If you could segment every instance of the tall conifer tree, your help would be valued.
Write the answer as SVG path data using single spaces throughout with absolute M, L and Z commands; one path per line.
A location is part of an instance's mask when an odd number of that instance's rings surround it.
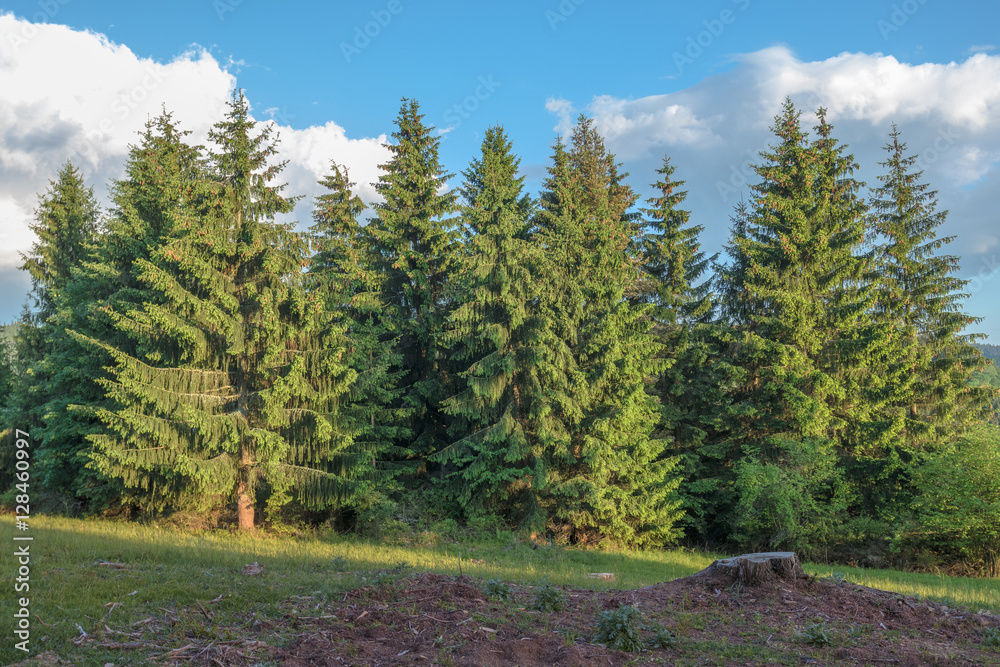
M 367 206 L 353 191 L 346 167 L 333 163 L 329 174 L 320 183 L 328 190 L 317 198 L 310 235 L 317 248 L 309 266 L 310 288 L 321 295 L 329 314 L 331 327 L 342 329 L 346 338 L 346 363 L 358 375 L 340 406 L 344 421 L 353 434 L 356 450 L 366 453 L 366 467 L 382 467 L 388 457 L 397 457 L 405 453 L 397 446 L 410 435 L 406 425 L 407 412 L 400 404 L 401 358 L 396 349 L 396 340 L 387 330 L 386 322 L 380 316 L 381 297 L 380 282 L 366 231 L 359 221 Z M 367 479 L 384 481 L 379 475 L 370 474 Z
M 82 175 L 70 162 L 66 162 L 39 201 L 31 228 L 38 238 L 28 253 L 21 256 L 25 263 L 20 268 L 31 273 L 32 288 L 14 340 L 15 373 L 11 395 L 7 405 L 7 424 L 14 423 L 34 435 L 35 479 L 45 490 L 58 491 L 71 482 L 74 475 L 67 474 L 66 453 L 58 450 L 78 448 L 80 442 L 69 434 L 45 427 L 61 417 L 66 405 L 67 392 L 72 392 L 78 384 L 89 382 L 76 359 L 65 354 L 70 345 L 56 316 L 73 285 L 74 273 L 80 269 L 98 238 L 100 213 L 92 188 L 86 188 Z M 73 380 L 60 386 L 59 378 L 68 374 Z
M 134 271 L 155 297 L 116 318 L 116 326 L 135 340 L 135 353 L 90 338 L 115 359 L 111 378 L 103 382 L 117 408 L 98 411 L 109 432 L 93 436 L 99 470 L 131 487 L 142 487 L 165 505 L 187 494 L 236 500 L 240 529 L 254 529 L 256 492 L 267 488 L 270 508 L 282 506 L 293 487 L 304 504 L 320 507 L 351 490 L 343 472 L 356 460 L 348 454 L 351 438 L 338 423 L 337 404 L 355 376 L 341 361 L 344 350 L 341 338 L 324 327 L 323 302 L 303 289 L 301 271 L 306 264 L 307 243 L 288 226 L 274 222 L 275 215 L 290 212 L 294 202 L 281 194 L 282 186 L 271 185 L 284 163 L 268 164 L 276 152 L 272 125 L 254 134 L 255 125 L 242 92 L 234 93 L 228 114 L 209 133 L 218 148 L 211 160 L 210 178 L 201 182 L 192 198 L 196 210 L 179 222 L 185 233 L 155 249 L 149 260 L 137 260 Z
M 840 424 L 832 408 L 841 390 L 821 356 L 832 330 L 827 326 L 831 299 L 835 299 L 841 271 L 851 267 L 840 250 L 850 253 L 850 231 L 837 225 L 854 223 L 831 208 L 840 202 L 819 183 L 825 178 L 828 189 L 835 184 L 800 124 L 800 112 L 787 99 L 772 128 L 778 141 L 760 156 L 766 161 L 754 167 L 762 181 L 752 186 L 754 197 L 747 209 L 742 233 L 732 239 L 740 270 L 730 274 L 743 282 L 728 293 L 742 291 L 739 362 L 745 369 L 744 383 L 734 394 L 734 403 L 745 404 L 734 437 L 742 459 L 733 469 L 737 498 L 731 519 L 733 532 L 744 545 L 805 548 L 831 530 L 844 501 L 836 478 L 834 442 L 828 438 Z
M 490 127 L 482 143 L 481 154 L 464 173 L 462 219 L 469 239 L 457 268 L 456 305 L 447 334 L 453 361 L 466 387 L 444 402 L 444 410 L 455 418 L 451 433 L 456 440 L 436 457 L 453 463 L 457 469 L 451 476 L 453 494 L 470 515 L 486 509 L 503 512 L 520 523 L 533 523 L 538 510 L 534 494 L 534 480 L 545 478 L 533 418 L 539 396 L 540 325 L 534 305 L 537 291 L 535 249 L 526 238 L 534 205 L 524 190 L 524 176 L 518 174 L 519 162 L 502 127 Z
M 413 436 L 411 451 L 421 461 L 447 444 L 447 423 L 440 404 L 449 395 L 448 354 L 441 339 L 450 308 L 446 287 L 458 250 L 455 223 L 452 216 L 457 210 L 457 192 L 442 192 L 450 175 L 441 166 L 438 154 L 440 139 L 431 127 L 425 125 L 417 102 L 404 98 L 396 122 L 395 143 L 385 144 L 391 155 L 388 162 L 380 166 L 383 171 L 374 187 L 385 200 L 375 205 L 376 216 L 366 230 L 374 247 L 376 262 L 374 267 L 381 275 L 381 287 L 385 320 L 392 334 L 397 337 L 404 373 L 404 405 L 411 415 L 410 424 Z
M 673 472 L 678 460 L 665 456 L 664 441 L 650 436 L 660 417 L 657 406 L 646 390 L 647 380 L 663 366 L 654 359 L 661 347 L 650 334 L 649 305 L 635 306 L 625 297 L 638 291 L 639 271 L 633 253 L 639 233 L 638 214 L 629 211 L 636 199 L 592 122 L 583 116 L 575 127 L 569 152 L 558 141 L 537 224 L 536 240 L 546 252 L 542 280 L 546 291 L 540 296 L 542 311 L 550 319 L 549 372 L 542 387 L 552 414 L 561 421 L 561 428 L 548 430 L 547 450 L 550 463 L 544 497 L 552 528 L 564 539 L 579 542 L 598 541 L 623 544 L 664 544 L 678 535 L 675 525 L 681 514 L 675 492 L 679 481 Z
M 902 421 L 905 447 L 912 452 L 943 443 L 983 417 L 989 400 L 987 391 L 968 387 L 969 377 L 979 365 L 980 353 L 972 344 L 981 335 L 965 333 L 966 328 L 982 320 L 964 313 L 961 304 L 966 296 L 960 292 L 968 282 L 955 276 L 960 260 L 956 256 L 937 253 L 954 240 L 953 236 L 940 237 L 937 230 L 946 221 L 947 211 L 938 211 L 937 192 L 921 181 L 923 172 L 915 170 L 917 156 L 910 154 L 894 124 L 886 145 L 887 159 L 879 164 L 886 170 L 879 178 L 882 185 L 873 192 L 872 226 L 880 241 L 877 251 L 881 282 L 877 307 L 880 317 L 892 327 L 903 352 L 894 368 L 903 381 L 891 404 L 886 407 L 887 418 Z
M 690 324 L 710 321 L 715 313 L 711 296 L 711 281 L 698 282 L 714 258 L 708 258 L 700 249 L 699 236 L 704 230 L 702 225 L 693 226 L 689 224 L 690 212 L 679 208 L 688 194 L 680 189 L 686 182 L 673 179 L 675 168 L 668 157 L 664 157 L 662 166 L 655 172 L 661 176 L 652 186 L 658 194 L 647 201 L 649 208 L 644 209 L 648 229 L 643 240 L 644 258 L 644 270 L 651 282 L 650 290 L 657 307 L 654 315 L 660 322 Z
M 706 533 L 717 509 L 725 504 L 727 488 L 720 468 L 724 467 L 725 449 L 719 443 L 729 418 L 727 392 L 737 371 L 729 362 L 726 348 L 733 332 L 714 322 L 715 306 L 712 280 L 702 280 L 707 267 L 717 260 L 700 251 L 699 236 L 704 227 L 689 225 L 690 213 L 680 208 L 688 194 L 681 189 L 685 182 L 673 179 L 675 168 L 666 156 L 657 172 L 659 178 L 652 186 L 656 194 L 648 200 L 645 210 L 647 231 L 643 240 L 646 289 L 653 303 L 654 333 L 663 344 L 661 353 L 664 369 L 657 378 L 653 391 L 660 401 L 661 421 L 655 434 L 667 441 L 670 453 L 682 457 L 684 479 L 679 489 L 686 513 L 683 523 Z

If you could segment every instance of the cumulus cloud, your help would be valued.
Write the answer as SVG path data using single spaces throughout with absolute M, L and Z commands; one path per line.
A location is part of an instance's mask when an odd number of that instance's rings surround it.
M 107 183 L 120 176 L 129 144 L 135 142 L 146 121 L 166 107 L 183 129 L 192 131 L 192 143 L 206 143 L 209 128 L 222 117 L 237 81 L 227 67 L 201 48 L 194 48 L 165 63 L 139 57 L 125 46 L 113 43 L 102 35 L 53 24 L 34 24 L 4 13 L 0 18 L 0 160 L 0 277 L 7 292 L 24 293 L 24 280 L 14 280 L 13 268 L 21 263 L 19 252 L 26 252 L 35 240 L 29 228 L 37 198 L 65 161 L 71 158 L 102 200 L 106 200 Z M 275 108 L 256 114 L 261 122 L 276 123 L 280 134 L 279 156 L 290 162 L 284 174 L 290 194 L 305 195 L 294 216 L 308 225 L 313 197 L 320 193 L 316 181 L 328 172 L 331 159 L 347 166 L 361 196 L 371 203 L 377 196 L 370 184 L 378 179 L 377 165 L 386 160 L 385 136 L 354 139 L 335 123 L 299 129 L 288 127 L 291 116 Z M 1 320 L 10 319 L 18 310 L 3 302 Z
M 553 98 L 549 98 L 545 104 L 546 110 L 557 116 L 558 122 L 554 129 L 562 135 L 566 135 L 571 131 L 574 120 L 575 111 L 571 102 L 565 99 Z

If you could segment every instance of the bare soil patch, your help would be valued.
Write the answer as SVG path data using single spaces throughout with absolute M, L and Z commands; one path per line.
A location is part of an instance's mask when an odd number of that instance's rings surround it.
M 984 633 L 999 632 L 1000 620 L 990 614 L 956 609 L 850 583 L 802 576 L 755 587 L 736 585 L 725 574 L 706 571 L 693 576 L 636 590 L 609 592 L 566 590 L 566 607 L 558 613 L 531 610 L 535 588 L 515 586 L 513 602 L 488 601 L 475 580 L 424 573 L 401 581 L 394 587 L 359 588 L 329 610 L 337 618 L 290 620 L 305 624 L 289 643 L 270 652 L 279 664 L 295 667 L 318 665 L 568 665 L 683 664 L 747 665 L 763 664 L 866 665 L 1000 665 L 999 649 L 983 644 Z M 637 606 L 649 620 L 671 630 L 678 640 L 676 646 L 626 654 L 593 642 L 598 613 L 627 604 Z M 814 647 L 808 640 L 810 627 L 823 630 L 831 644 Z
M 980 610 L 960 609 L 842 581 L 805 576 L 768 578 L 760 585 L 743 585 L 727 568 L 710 568 L 697 575 L 635 590 L 609 591 L 562 589 L 566 605 L 559 611 L 533 610 L 537 587 L 511 585 L 512 600 L 488 599 L 481 581 L 465 576 L 384 572 L 336 600 L 297 595 L 282 601 L 283 616 L 262 620 L 249 608 L 242 623 L 220 627 L 205 605 L 174 611 L 139 625 L 107 629 L 107 634 L 83 638 L 80 642 L 110 649 L 127 648 L 138 664 L 164 665 L 317 666 L 339 665 L 572 666 L 647 664 L 684 665 L 1000 665 L 1000 618 Z M 668 629 L 677 640 L 670 648 L 650 648 L 634 654 L 613 650 L 595 641 L 598 615 L 625 605 L 636 605 L 649 625 Z M 22 665 L 80 664 L 45 653 Z M 653 630 L 648 627 L 642 633 L 652 640 Z

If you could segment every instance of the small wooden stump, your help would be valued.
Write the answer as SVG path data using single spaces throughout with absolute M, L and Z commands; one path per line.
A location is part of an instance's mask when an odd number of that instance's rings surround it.
M 264 567 L 255 561 L 253 563 L 245 565 L 242 570 L 242 574 L 246 576 L 256 576 L 264 572 Z
M 798 558 L 794 552 L 769 552 L 761 553 L 747 554 L 731 558 L 718 560 L 703 571 L 707 574 L 724 576 L 735 582 L 739 582 L 745 586 L 755 586 L 780 580 L 793 581 L 797 579 L 806 577 Z

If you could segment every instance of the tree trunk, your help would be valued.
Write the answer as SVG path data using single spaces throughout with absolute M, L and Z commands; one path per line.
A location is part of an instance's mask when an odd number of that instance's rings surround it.
M 794 552 L 770 552 L 743 555 L 727 559 L 717 560 L 703 572 L 710 575 L 720 574 L 745 586 L 755 586 L 780 580 L 791 581 L 806 577 L 798 558 Z
M 248 491 L 246 482 L 241 480 L 238 484 L 237 491 L 237 508 L 238 526 L 241 531 L 252 531 L 255 529 L 254 522 L 254 503 L 252 498 Z

